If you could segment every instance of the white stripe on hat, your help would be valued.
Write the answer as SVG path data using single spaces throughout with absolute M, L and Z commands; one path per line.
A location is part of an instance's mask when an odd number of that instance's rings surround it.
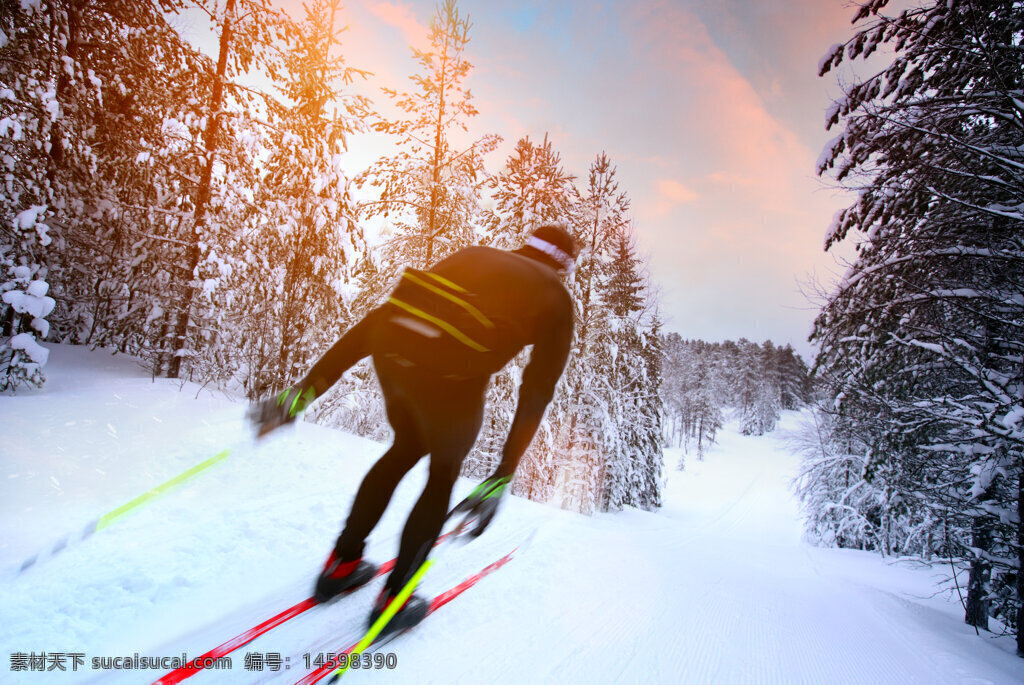
M 534 235 L 529 238 L 526 245 L 534 248 L 546 254 L 562 265 L 566 271 L 571 271 L 575 264 L 575 259 L 570 255 L 557 246 Z

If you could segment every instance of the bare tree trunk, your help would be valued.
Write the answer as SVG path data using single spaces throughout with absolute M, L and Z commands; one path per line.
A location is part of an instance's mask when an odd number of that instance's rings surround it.
M 283 294 L 280 299 L 281 315 L 277 323 L 280 335 L 277 357 L 273 362 L 278 370 L 272 386 L 272 390 L 276 392 L 289 386 L 296 374 L 296 355 L 294 349 L 301 336 L 298 330 L 300 319 L 299 315 L 303 277 L 302 270 L 307 258 L 304 249 L 304 232 L 310 228 L 311 221 L 304 215 L 299 232 L 293 234 L 287 239 L 290 244 L 288 251 L 291 257 L 285 267 Z
M 594 225 L 590 243 L 590 260 L 584 292 L 580 302 L 581 310 L 580 332 L 578 336 L 580 347 L 578 354 L 581 358 L 587 349 L 587 338 L 591 312 L 591 293 L 593 277 L 596 266 L 596 248 L 598 233 L 600 226 L 599 216 L 600 208 L 595 208 L 595 214 Z
M 703 441 L 703 424 L 704 418 L 702 414 L 699 419 L 698 436 L 698 459 L 702 461 L 703 449 L 702 443 Z
M 205 220 L 211 194 L 212 174 L 215 161 L 221 108 L 223 103 L 223 90 L 232 29 L 231 24 L 234 17 L 235 0 L 227 0 L 222 33 L 220 37 L 219 52 L 216 77 L 214 82 L 207 124 L 204 134 L 205 164 L 197 191 L 192 240 L 187 251 L 184 277 L 186 281 L 183 296 L 184 301 L 176 323 L 174 333 L 173 354 L 168 371 L 168 378 L 179 378 L 182 355 L 186 346 L 187 336 L 196 290 L 192 282 L 201 255 L 199 245 L 201 228 Z
M 86 3 L 80 2 L 69 2 L 67 6 L 68 36 L 65 48 L 67 58 L 77 64 L 80 42 L 79 38 L 81 30 L 82 16 Z M 50 182 L 54 183 L 58 169 L 63 166 L 65 151 L 61 126 L 55 123 L 51 128 L 49 157 L 51 162 L 48 167 L 47 175 Z M 54 64 L 54 69 L 56 73 L 56 94 L 57 100 L 65 109 L 69 98 L 68 89 L 72 80 L 62 65 Z M 56 20 L 56 2 L 50 6 L 51 30 Z
M 991 574 L 991 565 L 987 560 L 976 554 L 970 566 L 966 607 L 965 622 L 972 626 L 988 631 L 989 611 L 989 604 L 987 600 L 988 587 Z M 992 533 L 991 522 L 984 516 L 979 515 L 973 519 L 971 547 L 981 551 L 988 551 L 991 545 Z
M 444 51 L 441 57 L 438 112 L 437 120 L 435 128 L 434 155 L 432 173 L 431 197 L 430 201 L 427 240 L 427 252 L 424 267 L 429 267 L 433 260 L 433 246 L 435 234 L 437 230 L 438 189 L 440 182 L 440 173 L 443 162 L 441 155 L 441 147 L 443 131 L 443 120 L 445 111 L 446 73 L 448 62 L 448 44 L 446 39 Z
M 1018 604 L 1017 623 L 1016 628 L 1017 632 L 1016 637 L 1017 655 L 1024 658 L 1024 470 L 1018 475 L 1018 497 L 1017 501 L 1018 513 L 1017 535 L 1018 553 L 1018 559 L 1019 563 L 1016 584 L 1016 589 Z

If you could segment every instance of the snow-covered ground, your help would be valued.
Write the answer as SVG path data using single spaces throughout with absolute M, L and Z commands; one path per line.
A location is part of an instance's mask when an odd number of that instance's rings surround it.
M 464 546 L 442 546 L 423 584 L 423 594 L 437 593 L 495 560 L 536 531 L 533 541 L 512 562 L 445 607 L 418 628 L 385 647 L 396 655 L 397 668 L 348 673 L 344 680 L 381 683 L 1024 683 L 1024 661 L 1014 656 L 1011 638 L 976 637 L 964 622 L 956 594 L 936 593 L 937 572 L 890 564 L 875 554 L 812 548 L 800 542 L 799 510 L 787 487 L 798 466 L 778 434 L 754 439 L 726 431 L 707 460 L 670 474 L 662 510 L 581 516 L 511 497 L 485 536 Z M 365 470 L 384 449 L 383 445 L 309 424 L 283 431 L 256 447 L 250 439 L 242 403 L 218 393 L 166 380 L 152 380 L 128 358 L 57 345 L 50 358 L 46 389 L 0 398 L 0 568 L 7 574 L 0 586 L 0 682 L 152 682 L 164 671 L 93 671 L 93 657 L 198 655 L 308 595 Z M 205 672 L 188 682 L 294 682 L 305 673 L 303 654 L 345 646 L 357 635 L 373 592 L 365 590 L 295 619 L 235 653 L 232 670 Z M 231 457 L 17 577 L 11 572 L 30 554 L 229 446 Z M 393 558 L 402 522 L 426 477 L 422 465 L 406 478 L 367 548 L 370 558 Z M 11 671 L 13 653 L 85 654 L 77 673 Z M 246 652 L 290 656 L 288 672 L 246 671 Z M 463 479 L 455 495 L 461 497 L 474 485 Z M 781 429 L 794 427 L 799 417 L 789 414 Z

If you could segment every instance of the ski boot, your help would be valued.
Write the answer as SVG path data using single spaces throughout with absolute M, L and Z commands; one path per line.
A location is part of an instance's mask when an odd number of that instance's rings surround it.
M 424 619 L 428 612 L 428 602 L 414 594 L 406 600 L 404 604 L 385 626 L 378 636 L 377 640 L 397 631 L 403 631 L 416 625 Z M 396 596 L 386 587 L 379 595 L 369 616 L 367 626 L 372 626 L 386 609 L 395 601 Z
M 319 604 L 327 601 L 339 594 L 351 591 L 369 582 L 376 574 L 377 568 L 374 564 L 364 561 L 360 558 L 353 561 L 341 561 L 338 557 L 336 552 L 332 551 L 316 584 L 314 597 Z

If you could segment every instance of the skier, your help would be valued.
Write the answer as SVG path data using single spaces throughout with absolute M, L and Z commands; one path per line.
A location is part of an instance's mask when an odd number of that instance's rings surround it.
M 406 521 L 395 566 L 369 617 L 370 624 L 376 620 L 424 561 L 444 525 L 453 485 L 480 429 L 489 378 L 527 345 L 533 345 L 529 363 L 524 372 L 516 411 L 499 466 L 454 510 L 478 521 L 470 534 L 477 537 L 488 526 L 521 458 L 537 430 L 569 355 L 573 325 L 573 304 L 559 277 L 572 271 L 577 253 L 574 240 L 563 228 L 547 224 L 535 230 L 523 247 L 510 252 L 487 247 L 470 247 L 453 254 L 425 272 L 407 268 L 391 296 L 343 335 L 296 385 L 254 407 L 252 417 L 260 436 L 293 420 L 362 358 L 371 355 L 384 397 L 388 419 L 394 431 L 394 443 L 363 478 L 346 524 L 316 583 L 315 596 L 319 602 L 367 583 L 375 574 L 376 566 L 362 559 L 365 539 L 380 519 L 399 481 L 425 454 L 430 454 L 428 483 Z M 386 632 L 411 627 L 426 617 L 428 603 L 413 594 L 389 622 Z

